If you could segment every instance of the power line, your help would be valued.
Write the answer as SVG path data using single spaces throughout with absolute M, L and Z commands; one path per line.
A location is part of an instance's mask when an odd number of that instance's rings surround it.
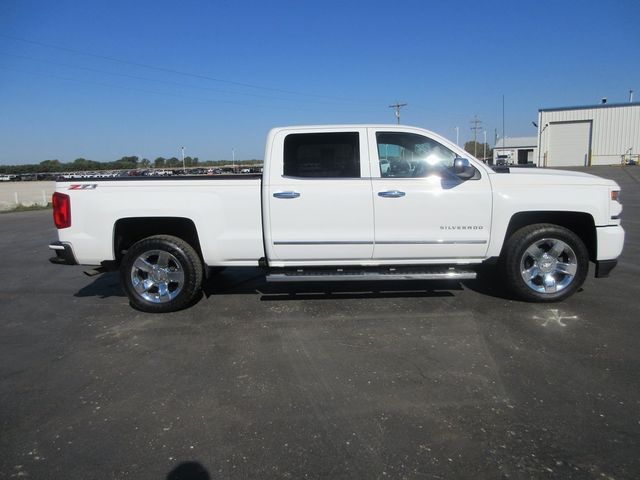
M 139 92 L 162 96 L 167 96 L 194 100 L 228 104 L 256 108 L 266 108 L 271 109 L 274 107 L 267 105 L 242 103 L 233 101 L 215 99 L 211 98 L 173 93 L 156 91 L 102 82 L 83 80 L 51 74 L 46 74 L 21 70 L 0 65 L 0 69 L 29 75 L 38 76 L 60 80 L 105 87 Z M 314 111 L 314 110 L 291 106 L 278 107 L 279 108 L 296 111 Z M 345 111 L 335 111 L 339 113 L 363 113 L 365 112 Z
M 239 92 L 195 85 L 190 85 L 186 83 L 178 82 L 147 77 L 117 72 L 112 72 L 104 70 L 58 62 L 50 60 L 5 52 L 0 52 L 0 55 L 4 55 L 36 62 L 40 62 L 53 65 L 101 74 L 116 76 L 138 80 L 153 82 L 189 88 L 234 95 L 239 95 L 289 102 L 295 102 L 300 101 L 296 99 L 257 94 L 258 93 Z M 342 105 L 341 103 L 332 103 L 320 100 L 306 100 L 304 101 L 333 106 Z
M 165 67 L 126 60 L 114 57 L 75 49 L 27 39 L 1 33 L 0 36 L 9 39 L 26 43 L 92 57 L 115 62 L 179 75 L 233 85 L 244 87 L 301 96 L 321 98 L 353 102 L 353 100 L 345 97 L 330 96 L 300 92 L 296 91 L 263 86 L 254 84 L 223 79 L 201 74 L 181 71 Z

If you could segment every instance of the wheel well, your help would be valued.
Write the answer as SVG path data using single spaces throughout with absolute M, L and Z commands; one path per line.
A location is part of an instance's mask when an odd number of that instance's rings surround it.
M 512 216 L 507 229 L 503 246 L 513 233 L 524 226 L 540 223 L 546 223 L 558 225 L 566 228 L 574 232 L 584 243 L 589 253 L 589 257 L 591 261 L 595 261 L 597 253 L 597 242 L 595 225 L 592 215 L 581 212 L 563 212 L 541 211 L 539 212 L 521 212 Z
M 119 263 L 127 249 L 140 240 L 153 235 L 171 235 L 182 239 L 191 245 L 202 259 L 202 254 L 196 227 L 192 220 L 186 218 L 174 217 L 137 217 L 120 219 L 115 223 L 114 230 L 113 243 L 116 262 Z

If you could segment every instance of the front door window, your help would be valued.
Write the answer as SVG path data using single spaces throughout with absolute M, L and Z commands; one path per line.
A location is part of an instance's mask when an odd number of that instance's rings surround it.
M 376 136 L 377 140 L 380 174 L 381 178 L 400 178 L 427 177 L 433 175 L 448 177 L 453 177 L 453 165 L 456 154 L 436 141 L 420 135 L 402 132 L 378 132 Z

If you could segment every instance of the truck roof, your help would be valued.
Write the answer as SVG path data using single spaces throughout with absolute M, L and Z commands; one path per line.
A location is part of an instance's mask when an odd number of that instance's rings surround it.
M 423 128 L 415 126 L 399 124 L 312 124 L 308 125 L 296 125 L 275 127 L 274 130 L 281 129 L 332 129 L 355 128 L 371 128 L 400 129 L 398 130 L 407 129 L 414 129 L 427 130 Z

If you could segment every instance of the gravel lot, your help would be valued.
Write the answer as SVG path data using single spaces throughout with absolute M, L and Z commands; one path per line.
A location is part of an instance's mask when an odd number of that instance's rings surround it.
M 640 301 L 640 167 L 594 167 L 588 171 L 617 180 L 623 187 L 625 251 L 611 278 L 587 281 L 583 290 L 564 303 L 551 305 L 528 304 L 508 299 L 488 280 L 460 284 L 396 283 L 320 287 L 298 286 L 291 292 L 265 284 L 258 270 L 227 270 L 206 284 L 207 297 L 186 311 L 158 317 L 131 310 L 114 274 L 91 278 L 82 275 L 83 268 L 50 265 L 47 243 L 55 237 L 50 210 L 0 215 L 0 247 L 4 253 L 0 298 L 0 478 L 93 479 L 359 478 L 545 478 L 640 479 Z

